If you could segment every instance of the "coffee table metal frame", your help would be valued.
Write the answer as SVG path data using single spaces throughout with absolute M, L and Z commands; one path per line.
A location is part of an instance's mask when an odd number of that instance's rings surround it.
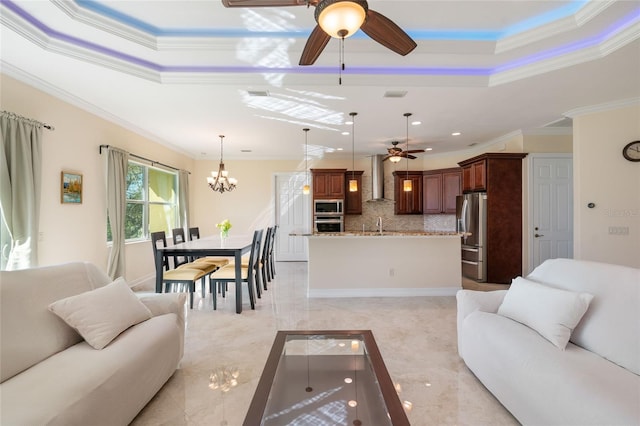
M 288 331 L 278 331 L 245 419 L 243 425 L 248 426 L 260 425 L 267 405 L 275 376 L 287 339 L 293 336 L 323 336 L 347 339 L 352 338 L 362 338 L 374 372 L 392 424 L 396 426 L 410 425 L 404 409 L 401 403 L 392 380 L 385 365 L 371 330 L 290 330 Z

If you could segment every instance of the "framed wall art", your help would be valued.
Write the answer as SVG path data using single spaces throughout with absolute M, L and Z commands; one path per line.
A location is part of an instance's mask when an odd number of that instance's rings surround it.
M 62 171 L 61 174 L 61 203 L 76 204 L 82 204 L 83 189 L 82 174 Z

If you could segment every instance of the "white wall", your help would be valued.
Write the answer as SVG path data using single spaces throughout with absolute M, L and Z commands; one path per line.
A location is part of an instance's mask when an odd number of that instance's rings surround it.
M 622 157 L 622 148 L 629 142 L 640 139 L 640 101 L 633 105 L 597 112 L 586 112 L 574 116 L 574 257 L 581 259 L 599 261 L 631 266 L 640 268 L 640 163 L 632 163 Z M 610 235 L 608 229 L 612 227 L 629 227 L 629 235 Z M 595 203 L 595 208 L 587 208 L 588 203 Z

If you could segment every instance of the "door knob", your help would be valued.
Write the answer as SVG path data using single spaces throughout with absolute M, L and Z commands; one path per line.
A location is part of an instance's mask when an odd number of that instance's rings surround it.
M 538 233 L 534 234 L 534 237 L 539 238 L 537 237 L 542 237 L 545 235 L 541 234 L 536 234 Z

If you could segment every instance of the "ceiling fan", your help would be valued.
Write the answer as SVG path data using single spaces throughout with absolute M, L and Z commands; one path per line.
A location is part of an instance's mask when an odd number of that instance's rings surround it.
M 408 54 L 417 46 L 414 40 L 409 36 L 397 25 L 386 17 L 368 8 L 367 0 L 222 0 L 223 5 L 228 8 L 239 7 L 261 7 L 312 6 L 316 7 L 314 16 L 317 23 L 306 43 L 298 65 L 313 65 L 329 41 L 331 37 L 342 39 L 353 35 L 359 28 L 374 40 L 391 50 L 403 56 Z
M 392 147 L 387 149 L 389 154 L 385 156 L 382 161 L 389 160 L 392 162 L 399 162 L 403 158 L 416 159 L 417 157 L 410 154 L 425 152 L 425 149 L 419 149 L 404 151 L 400 148 L 396 146 L 400 143 L 397 141 L 392 141 Z

